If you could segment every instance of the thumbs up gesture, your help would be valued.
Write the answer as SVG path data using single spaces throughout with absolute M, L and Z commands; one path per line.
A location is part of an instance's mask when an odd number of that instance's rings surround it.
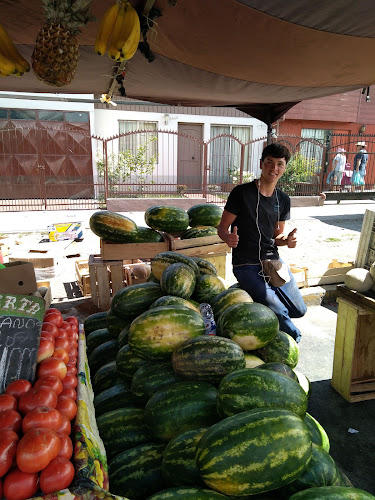
M 296 233 L 297 229 L 298 228 L 294 228 L 288 235 L 287 240 L 287 245 L 289 248 L 293 248 L 296 247 L 297 241 Z
M 233 248 L 237 247 L 239 239 L 239 237 L 237 233 L 237 226 L 234 226 L 233 230 L 230 234 L 229 232 L 227 238 L 226 243 L 227 243 L 229 247 Z

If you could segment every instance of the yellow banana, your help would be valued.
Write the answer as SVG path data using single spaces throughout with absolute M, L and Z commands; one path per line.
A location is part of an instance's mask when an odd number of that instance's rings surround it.
M 0 77 L 6 77 L 10 75 L 6 74 L 5 74 L 0 71 Z
M 5 57 L 15 63 L 18 74 L 22 74 L 30 70 L 30 65 L 23 57 L 19 52 L 6 31 L 0 23 L 0 41 L 1 51 Z
M 4 55 L 0 54 L 0 72 L 6 75 L 15 74 L 19 71 L 18 70 L 16 65 L 14 61 L 12 61 L 6 57 Z
M 121 3 L 118 15 L 114 24 L 111 38 L 108 49 L 108 54 L 111 59 L 117 60 L 120 56 L 120 51 L 118 50 L 118 46 L 125 23 L 126 19 L 126 5 L 123 3 Z
M 133 40 L 134 37 L 138 28 L 139 27 L 136 26 L 140 24 L 138 15 L 135 9 L 128 3 L 126 7 L 125 22 L 120 36 L 118 40 L 117 49 L 121 52 L 122 48 L 129 40 Z
M 98 30 L 96 39 L 95 44 L 95 52 L 99 55 L 103 55 L 106 53 L 107 49 L 116 20 L 119 13 L 120 7 L 119 3 L 116 0 L 116 3 L 107 9 L 102 19 Z
M 138 15 L 135 11 L 136 17 L 134 21 L 134 28 L 131 35 L 122 47 L 121 52 L 120 61 L 124 60 L 128 60 L 132 58 L 137 50 L 140 39 L 140 24 Z

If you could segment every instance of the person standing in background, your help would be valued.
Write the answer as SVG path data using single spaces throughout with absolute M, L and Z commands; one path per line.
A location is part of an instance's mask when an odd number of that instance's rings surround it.
M 352 188 L 352 192 L 355 186 L 360 186 L 362 192 L 364 189 L 365 183 L 366 167 L 368 159 L 368 155 L 365 142 L 357 142 L 356 146 L 358 147 L 358 151 L 354 158 L 353 165 Z
M 337 153 L 334 158 L 332 163 L 333 181 L 333 190 L 338 191 L 341 185 L 346 163 L 345 149 L 341 147 L 337 147 Z

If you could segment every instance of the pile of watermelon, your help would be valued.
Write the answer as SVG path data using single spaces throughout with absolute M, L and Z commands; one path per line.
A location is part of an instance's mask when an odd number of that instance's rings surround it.
M 98 428 L 107 453 L 110 492 L 134 500 L 150 499 L 155 500 L 169 499 L 210 500 L 230 498 L 313 500 L 320 499 L 375 499 L 368 493 L 354 488 L 329 453 L 329 438 L 320 423 L 307 412 L 310 383 L 297 368 L 299 352 L 296 342 L 280 329 L 275 314 L 265 306 L 255 303 L 246 292 L 236 287 L 226 289 L 210 263 L 171 252 L 163 252 L 151 261 L 151 281 L 121 289 L 113 298 L 110 311 L 90 315 L 84 323 L 90 373 L 95 395 L 94 404 Z M 198 307 L 201 302 L 211 303 L 219 332 L 217 336 L 205 335 L 205 326 Z
M 159 242 L 163 241 L 163 232 L 178 236 L 182 239 L 187 239 L 208 236 L 217 235 L 217 227 L 220 222 L 222 214 L 222 209 L 218 205 L 202 203 L 193 206 L 187 211 L 179 207 L 158 205 L 148 208 L 145 213 L 145 220 L 146 226 L 139 226 L 131 219 L 119 213 L 107 211 L 99 211 L 94 213 L 89 219 L 90 229 L 98 236 L 107 242 L 118 243 L 136 243 Z

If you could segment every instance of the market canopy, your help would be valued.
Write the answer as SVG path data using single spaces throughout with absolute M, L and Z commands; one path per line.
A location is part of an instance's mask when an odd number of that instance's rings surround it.
M 366 87 L 375 83 L 375 12 L 373 0 L 336 0 L 332 3 L 325 0 L 171 0 L 130 0 L 140 13 L 152 5 L 151 15 L 161 12 L 147 33 L 147 42 L 154 58 L 151 63 L 140 50 L 126 65 L 124 83 L 127 97 L 164 104 L 190 106 L 233 106 L 270 124 L 298 102 Z M 117 70 L 109 56 L 98 56 L 93 49 L 99 21 L 106 10 L 115 0 L 93 0 L 91 11 L 98 21 L 89 22 L 78 37 L 80 56 L 77 75 L 67 87 L 51 87 L 38 80 L 32 70 L 21 77 L 0 78 L 0 91 L 107 94 Z M 44 23 L 41 0 L 0 0 L 2 16 L 0 20 L 25 58 L 30 61 L 37 33 Z M 112 99 L 120 98 L 119 87 L 115 85 Z

